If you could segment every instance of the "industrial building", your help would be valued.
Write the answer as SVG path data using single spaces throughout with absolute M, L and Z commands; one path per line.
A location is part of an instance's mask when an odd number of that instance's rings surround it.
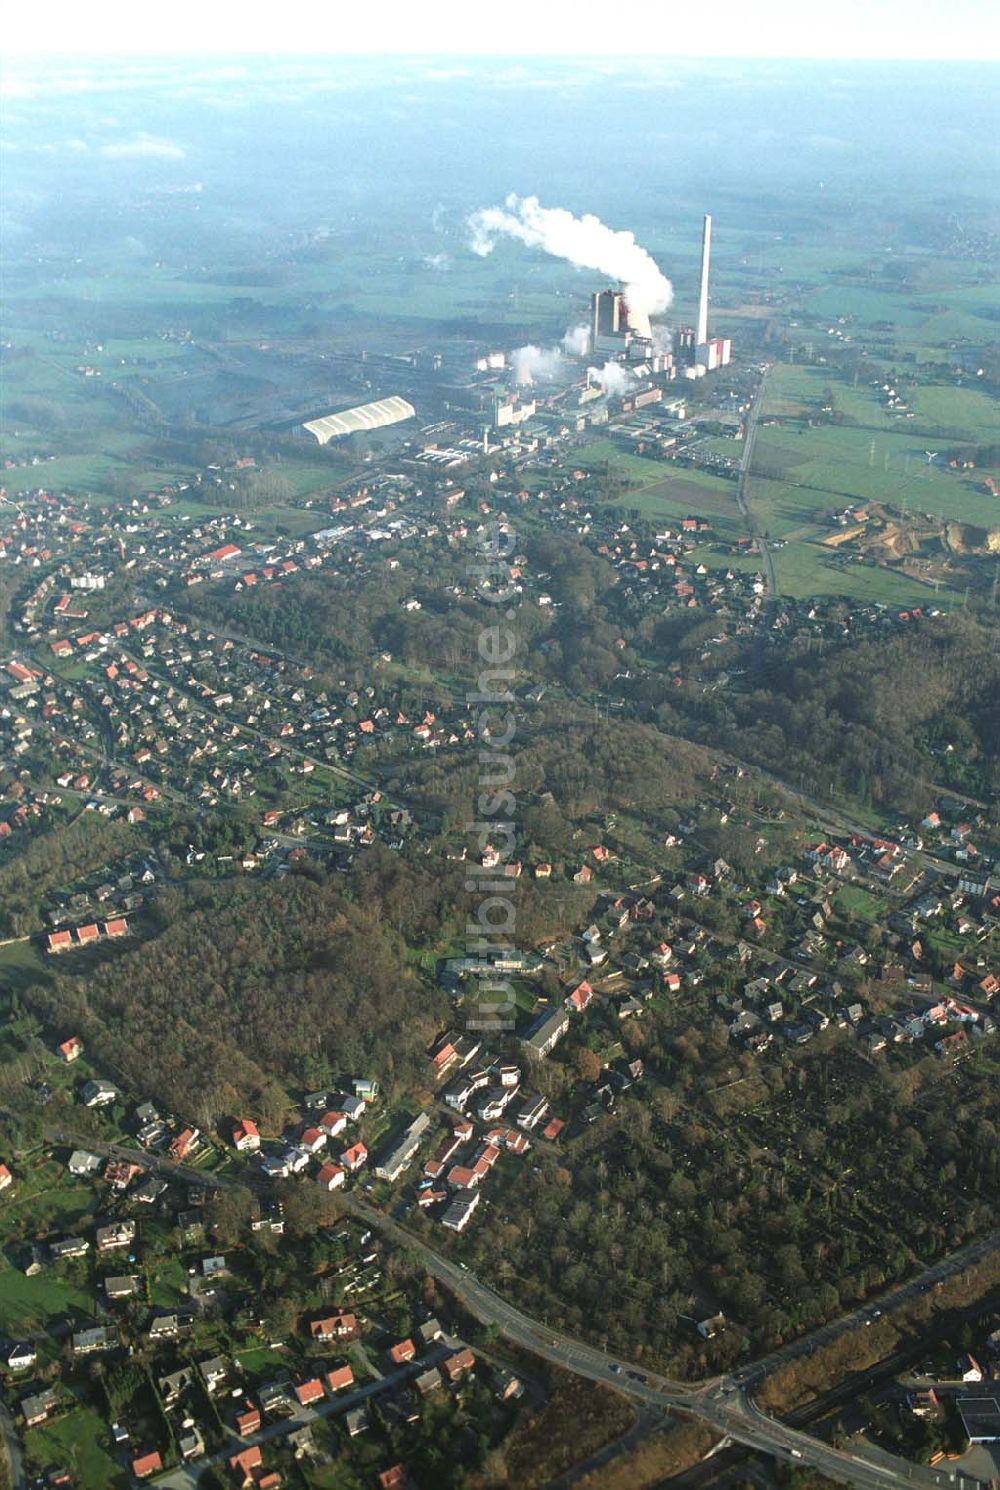
M 652 352 L 652 332 L 648 315 L 629 306 L 622 291 L 609 288 L 595 293 L 592 298 L 591 353 L 640 361 Z
M 356 433 L 384 428 L 414 417 L 416 409 L 402 397 L 394 395 L 381 400 L 327 415 L 305 423 L 302 427 L 316 438 L 321 446 L 333 439 Z
M 497 393 L 494 395 L 492 403 L 492 420 L 494 427 L 498 429 L 523 423 L 534 416 L 536 412 L 536 401 L 532 398 L 523 398 L 516 392 Z

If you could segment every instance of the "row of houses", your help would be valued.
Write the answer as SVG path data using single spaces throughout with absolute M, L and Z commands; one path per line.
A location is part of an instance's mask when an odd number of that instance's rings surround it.
M 94 922 L 83 924 L 74 928 L 64 928 L 47 934 L 45 940 L 45 951 L 54 957 L 66 951 L 82 947 L 95 945 L 103 941 L 114 941 L 127 937 L 130 933 L 128 921 L 124 916 L 103 922 Z

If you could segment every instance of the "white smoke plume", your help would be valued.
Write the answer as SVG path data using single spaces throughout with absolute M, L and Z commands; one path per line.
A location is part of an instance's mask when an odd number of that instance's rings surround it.
M 564 367 L 563 354 L 559 348 L 541 348 L 531 343 L 513 351 L 510 356 L 515 378 L 518 383 L 530 383 L 551 381 L 560 374 Z
M 608 361 L 600 369 L 592 367 L 588 368 L 588 382 L 598 383 L 605 395 L 623 396 L 633 384 L 633 374 L 618 362 Z
M 665 355 L 673 351 L 673 329 L 662 324 L 652 326 L 653 353 Z
M 590 328 L 585 324 L 581 324 L 567 330 L 562 339 L 563 349 L 568 356 L 584 356 L 590 349 Z
M 512 237 L 531 247 L 539 247 L 551 255 L 624 283 L 627 302 L 633 308 L 648 315 L 664 311 L 673 299 L 672 286 L 648 252 L 638 244 L 630 231 L 612 229 L 590 213 L 578 218 L 564 208 L 543 208 L 537 197 L 509 195 L 503 208 L 495 207 L 478 210 L 469 218 L 473 251 L 484 257 L 491 252 L 500 236 Z

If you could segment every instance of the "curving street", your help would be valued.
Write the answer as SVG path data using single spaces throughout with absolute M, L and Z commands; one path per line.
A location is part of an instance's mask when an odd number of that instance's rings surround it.
M 840 1450 L 765 1413 L 754 1401 L 750 1389 L 771 1372 L 861 1326 L 875 1314 L 872 1304 L 843 1316 L 731 1374 L 699 1384 L 685 1383 L 642 1368 L 550 1327 L 521 1311 L 460 1264 L 449 1260 L 352 1191 L 340 1196 L 345 1211 L 417 1258 L 434 1278 L 446 1284 L 481 1323 L 495 1326 L 504 1338 L 546 1361 L 618 1390 L 651 1410 L 694 1415 L 738 1443 L 792 1463 L 808 1464 L 833 1480 L 865 1490 L 885 1490 L 888 1485 L 907 1485 L 919 1490 L 974 1490 L 979 1483 L 946 1470 L 914 1464 L 869 1445 Z M 272 1186 L 252 1171 L 240 1176 L 217 1176 L 119 1144 L 101 1144 L 63 1132 L 50 1132 L 49 1137 L 61 1143 L 83 1143 L 94 1152 L 128 1158 L 142 1167 L 207 1187 L 249 1185 L 262 1191 Z M 917 1297 L 1000 1247 L 999 1228 L 936 1263 L 880 1297 L 878 1310 L 885 1313 Z M 186 1490 L 195 1483 L 182 1468 L 170 1481 L 178 1490 Z M 273 1424 L 264 1437 L 278 1437 L 299 1422 Z M 334 1412 L 351 1402 L 329 1403 L 323 1411 Z

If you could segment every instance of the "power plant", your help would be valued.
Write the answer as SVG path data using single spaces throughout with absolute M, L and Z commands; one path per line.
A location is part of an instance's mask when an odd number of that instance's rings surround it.
M 709 338 L 710 264 L 711 260 L 712 216 L 706 213 L 703 223 L 700 289 L 699 295 L 697 325 L 693 340 L 693 366 L 687 370 L 686 375 L 695 377 L 729 364 L 732 353 L 731 339 Z
M 628 305 L 624 292 L 609 288 L 592 295 L 592 319 L 590 349 L 591 353 L 640 361 L 644 360 L 652 350 L 652 331 L 648 314 Z
M 694 324 L 672 328 L 664 323 L 674 290 L 650 254 L 628 233 L 609 230 L 595 218 L 573 219 L 561 210 L 552 212 L 535 203 L 521 204 L 517 217 L 506 209 L 489 210 L 487 226 L 492 234 L 503 233 L 609 278 L 589 295 L 589 314 L 554 343 L 475 349 L 472 371 L 433 364 L 441 411 L 472 414 L 479 426 L 478 448 L 533 448 L 555 428 L 578 431 L 632 415 L 644 421 L 644 438 L 670 442 L 677 437 L 659 427 L 663 418 L 684 418 L 685 398 L 668 395 L 669 384 L 680 377 L 695 380 L 732 362 L 732 341 L 711 334 L 712 216 L 704 215 Z M 329 419 L 306 426 L 319 440 L 327 434 Z M 482 246 L 490 252 L 492 238 Z
M 696 345 L 705 345 L 708 340 L 708 313 L 712 222 L 711 215 L 705 214 L 703 224 L 703 230 L 700 287 Z
M 625 291 L 609 288 L 593 294 L 589 348 L 589 353 L 636 363 L 649 362 L 653 356 L 653 338 L 649 315 L 630 306 Z M 712 217 L 706 213 L 703 223 L 700 281 L 696 327 L 682 327 L 677 334 L 677 351 L 683 354 L 684 376 L 696 379 L 731 362 L 732 340 L 710 336 L 709 325 Z

